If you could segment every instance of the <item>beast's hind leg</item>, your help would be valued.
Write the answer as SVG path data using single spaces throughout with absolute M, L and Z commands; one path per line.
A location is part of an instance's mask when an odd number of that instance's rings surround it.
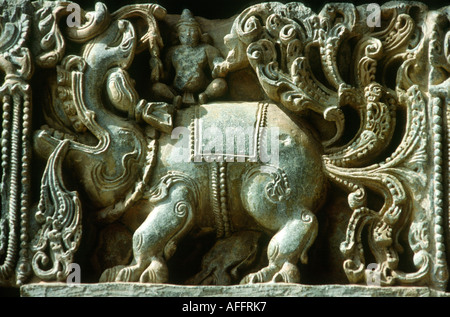
M 262 226 L 271 231 L 276 232 L 268 246 L 268 266 L 255 273 L 247 275 L 241 282 L 242 283 L 284 282 L 289 283 L 298 283 L 300 280 L 300 274 L 297 265 L 299 258 L 303 263 L 307 263 L 307 252 L 317 236 L 318 230 L 318 223 L 314 214 L 307 209 L 301 206 L 301 197 L 287 197 L 283 198 L 278 201 L 268 198 L 266 185 L 273 179 L 266 174 L 258 174 L 244 184 L 243 201 L 248 213 Z
M 137 281 L 151 283 L 163 283 L 168 281 L 168 270 L 166 264 L 167 257 L 171 255 L 167 253 L 167 246 L 172 246 L 174 238 L 179 238 L 191 228 L 193 212 L 193 206 L 189 189 L 184 184 L 175 184 L 170 190 L 170 194 L 161 202 L 156 205 L 139 228 L 135 232 L 133 236 L 133 247 L 134 259 L 130 266 L 122 267 L 118 267 L 110 269 L 109 273 L 105 271 L 105 280 L 128 282 Z
M 299 258 L 303 263 L 307 263 L 307 252 L 316 237 L 318 229 L 317 221 L 315 215 L 306 210 L 301 210 L 293 218 L 288 220 L 284 226 L 274 235 L 269 244 L 267 253 L 269 262 L 268 266 L 255 273 L 247 275 L 241 282 L 242 283 L 284 282 L 289 283 L 296 283 L 300 282 L 300 274 L 297 265 Z

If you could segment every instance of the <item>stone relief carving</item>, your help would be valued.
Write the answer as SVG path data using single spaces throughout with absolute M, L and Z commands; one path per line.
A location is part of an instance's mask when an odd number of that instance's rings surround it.
M 230 19 L 210 22 L 185 9 L 181 15 L 172 15 L 158 4 L 131 4 L 110 13 L 106 5 L 98 2 L 92 12 L 80 9 L 81 25 L 63 28 L 71 2 L 20 0 L 13 4 L 0 0 L 0 68 L 2 72 L 2 172 L 0 232 L 0 281 L 5 287 L 40 281 L 66 281 L 73 264 L 81 259 L 92 267 L 93 282 L 123 282 L 233 285 L 240 283 L 368 283 L 366 271 L 371 263 L 381 285 L 427 286 L 444 292 L 447 286 L 448 204 L 448 163 L 449 21 L 449 7 L 431 11 L 420 2 L 390 2 L 381 6 L 381 27 L 367 24 L 367 5 L 329 3 L 318 14 L 303 4 L 270 2 L 253 5 Z M 238 85 L 261 88 L 258 101 Z M 175 34 L 180 42 L 172 45 L 170 38 Z
M 223 59 L 219 50 L 213 46 L 207 43 L 200 43 L 203 37 L 207 41 L 207 35 L 202 33 L 199 24 L 189 10 L 185 9 L 181 15 L 176 27 L 180 44 L 169 49 L 166 56 L 166 68 L 169 72 L 173 67 L 175 73 L 172 86 L 170 87 L 163 83 L 155 83 L 153 90 L 156 98 L 171 101 L 179 108 L 182 104 L 191 105 L 196 103 L 205 104 L 208 99 L 220 97 L 225 94 L 227 87 L 226 79 L 220 78 L 210 79 L 207 72 L 211 72 L 214 67 L 214 63 L 224 60 Z M 198 97 L 193 95 L 198 93 Z

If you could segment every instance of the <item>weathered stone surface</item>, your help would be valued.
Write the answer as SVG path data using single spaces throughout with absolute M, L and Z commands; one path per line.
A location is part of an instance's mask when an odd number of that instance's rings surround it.
M 194 298 L 201 297 L 450 297 L 449 293 L 433 290 L 426 287 L 367 287 L 359 285 L 311 285 L 289 284 L 272 284 L 221 286 L 185 286 L 166 284 L 154 284 L 150 285 L 137 283 L 113 283 L 68 285 L 60 283 L 50 283 L 46 284 L 28 284 L 21 287 L 21 297 L 28 297 L 190 297 Z

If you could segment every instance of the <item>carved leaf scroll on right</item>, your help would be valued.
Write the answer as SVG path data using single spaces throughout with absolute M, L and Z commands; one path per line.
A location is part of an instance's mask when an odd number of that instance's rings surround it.
M 445 287 L 448 275 L 445 258 L 442 183 L 442 145 L 444 104 L 448 99 L 448 57 L 444 58 L 444 35 L 448 30 L 448 15 L 445 10 L 428 12 L 424 4 L 389 3 L 381 7 L 381 27 L 370 27 L 367 23 L 367 7 L 348 4 L 327 4 L 318 15 L 302 4 L 294 3 L 286 4 L 269 3 L 252 6 L 238 16 L 226 40 L 230 50 L 227 60 L 217 69 L 222 73 L 237 70 L 250 64 L 257 74 L 260 84 L 271 99 L 281 103 L 292 113 L 303 114 L 312 111 L 335 123 L 335 135 L 323 142 L 325 153 L 323 159 L 326 172 L 331 180 L 348 191 L 348 203 L 353 212 L 348 224 L 346 236 L 340 248 L 345 258 L 343 267 L 350 283 L 364 282 L 368 252 L 377 264 L 377 272 L 381 277 L 381 285 L 405 284 L 426 284 L 441 288 Z M 400 255 L 404 250 L 398 239 L 404 232 L 408 233 L 408 242 L 413 254 L 415 272 L 405 273 L 398 269 Z M 345 126 L 353 123 L 345 121 L 344 108 L 349 108 L 358 114 L 360 125 L 353 137 L 342 143 Z M 368 195 L 377 194 L 384 202 L 378 210 L 367 206 Z M 426 80 L 426 69 L 420 65 L 435 64 L 438 59 L 439 65 Z M 392 145 L 395 132 L 398 139 L 401 130 L 403 134 L 400 143 Z M 439 97 L 433 97 L 436 83 L 441 88 Z M 405 121 L 396 120 L 398 115 L 403 116 Z M 363 245 L 363 240 L 368 241 L 368 245 Z M 364 231 L 369 237 L 362 237 Z
M 231 19 L 209 21 L 186 9 L 181 15 L 171 15 L 158 4 L 130 4 L 110 13 L 106 5 L 98 2 L 92 12 L 80 8 L 80 26 L 62 27 L 73 2 L 23 0 L 17 7 L 0 0 L 0 69 L 5 75 L 0 91 L 2 103 L 2 172 L 0 232 L 0 284 L 20 285 L 28 281 L 65 281 L 72 263 L 89 251 L 99 282 L 222 284 L 279 282 L 301 283 L 310 278 L 302 270 L 314 259 L 315 244 L 340 239 L 326 248 L 334 258 L 333 273 L 326 275 L 336 282 L 341 272 L 349 283 L 370 284 L 368 268 L 378 277 L 379 285 L 427 286 L 445 291 L 448 279 L 446 248 L 448 177 L 446 153 L 448 149 L 450 48 L 449 7 L 431 11 L 420 2 L 390 2 L 381 6 L 379 25 L 368 24 L 369 6 L 330 2 L 316 14 L 306 4 L 269 2 L 252 5 Z M 241 150 L 230 154 L 220 141 L 231 126 L 242 133 L 235 138 L 250 137 Z M 30 181 L 31 150 L 43 165 L 39 181 Z M 274 135 L 279 146 L 279 157 L 260 155 Z M 35 90 L 33 74 L 45 77 Z M 31 110 L 35 116 L 31 130 Z M 186 151 L 177 152 L 181 143 Z

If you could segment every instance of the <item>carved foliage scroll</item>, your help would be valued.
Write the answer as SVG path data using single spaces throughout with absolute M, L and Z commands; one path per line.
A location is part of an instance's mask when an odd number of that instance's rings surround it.
M 84 12 L 84 25 L 68 29 L 65 38 L 57 26 L 58 19 L 69 3 L 57 2 L 51 5 L 45 2 L 41 14 L 48 13 L 53 24 L 44 37 L 53 38 L 53 46 L 40 46 L 51 51 L 39 54 L 42 67 L 56 67 L 57 79 L 55 89 L 56 99 L 43 107 L 45 117 L 50 126 L 45 126 L 35 133 L 35 146 L 40 154 L 48 155 L 49 159 L 42 181 L 39 209 L 35 216 L 40 228 L 33 246 L 34 256 L 32 262 L 35 275 L 44 280 L 64 280 L 70 272 L 68 268 L 80 243 L 81 235 L 81 204 L 76 193 L 67 190 L 63 185 L 64 179 L 61 166 L 67 152 L 78 157 L 73 167 L 77 173 L 93 181 L 85 182 L 85 192 L 99 209 L 99 220 L 111 221 L 117 218 L 138 199 L 142 196 L 142 190 L 148 180 L 156 149 L 156 140 L 150 141 L 135 122 L 109 113 L 102 103 L 102 84 L 105 77 L 115 78 L 114 92 L 109 94 L 110 102 L 133 117 L 137 116 L 134 108 L 139 101 L 126 69 L 130 66 L 136 52 L 147 48 L 151 56 L 151 64 L 158 68 L 161 40 L 154 15 L 165 16 L 165 10 L 154 4 L 126 6 L 110 15 L 103 4 L 97 3 L 95 12 Z M 127 18 L 142 17 L 147 25 L 146 31 L 139 39 L 137 30 Z M 78 54 L 64 55 L 65 40 L 83 44 Z M 154 69 L 152 74 L 157 77 L 158 69 Z M 125 197 L 118 202 L 116 197 Z
M 67 190 L 63 183 L 62 163 L 69 148 L 69 143 L 67 140 L 60 143 L 50 157 L 42 179 L 39 205 L 35 216 L 40 228 L 32 245 L 32 250 L 34 254 L 32 261 L 33 270 L 38 277 L 44 280 L 55 280 L 64 281 L 70 272 L 70 265 L 73 260 L 74 253 L 79 247 L 81 235 L 81 203 L 77 192 L 72 192 Z
M 364 282 L 368 253 L 375 259 L 382 285 L 405 284 L 426 284 L 442 289 L 448 280 L 444 243 L 442 144 L 443 123 L 442 116 L 448 102 L 448 45 L 445 41 L 446 35 L 442 30 L 448 29 L 448 16 L 442 11 L 428 11 L 425 5 L 419 3 L 398 5 L 392 2 L 381 7 L 382 28 L 368 27 L 366 6 L 355 7 L 351 4 L 327 4 L 318 15 L 300 3 L 281 4 L 273 2 L 256 5 L 247 9 L 237 17 L 226 40 L 230 50 L 227 60 L 216 69 L 221 73 L 231 72 L 249 65 L 255 70 L 261 85 L 270 98 L 281 103 L 291 112 L 303 116 L 312 111 L 335 123 L 335 136 L 323 142 L 325 153 L 323 160 L 326 172 L 332 181 L 348 191 L 348 203 L 353 212 L 348 224 L 346 237 L 340 246 L 345 259 L 343 267 L 350 283 Z M 404 253 L 404 248 L 399 241 L 404 232 L 408 233 L 416 271 L 406 273 L 399 269 L 399 254 Z M 359 115 L 360 126 L 352 138 L 342 144 L 346 118 L 343 108 L 349 108 Z M 366 203 L 371 195 L 378 195 L 385 203 L 374 210 Z M 394 132 L 398 134 L 403 128 L 403 137 L 398 145 L 392 145 Z M 426 71 L 421 65 L 433 65 L 428 82 L 423 82 Z M 396 117 L 399 113 L 406 117 L 406 123 L 398 122 Z M 367 231 L 369 237 L 361 237 Z M 368 241 L 368 248 L 362 241 Z
M 0 233 L 0 284 L 7 286 L 22 285 L 33 273 L 45 280 L 63 280 L 68 273 L 67 269 L 80 242 L 81 234 L 80 222 L 81 206 L 76 194 L 69 191 L 64 187 L 64 178 L 60 170 L 65 153 L 72 147 L 77 148 L 73 137 L 68 142 L 61 143 L 60 139 L 53 139 L 55 147 L 43 178 L 41 198 L 37 214 L 31 214 L 35 209 L 30 205 L 31 126 L 31 89 L 29 82 L 35 67 L 44 68 L 58 68 L 61 82 L 59 94 L 68 111 L 68 120 L 72 120 L 75 128 L 79 132 L 86 128 L 79 111 L 81 106 L 70 92 L 74 90 L 77 73 L 81 75 L 86 63 L 77 56 L 65 58 L 67 41 L 82 44 L 104 33 L 111 24 L 111 20 L 138 16 L 143 18 L 148 26 L 139 39 L 135 39 L 138 50 L 149 49 L 154 67 L 154 77 L 156 81 L 160 70 L 159 52 L 162 45 L 154 14 L 161 18 L 165 15 L 165 9 L 153 4 L 125 6 L 111 16 L 104 3 L 95 4 L 95 10 L 91 12 L 80 9 L 81 25 L 72 27 L 64 27 L 63 21 L 71 12 L 68 8 L 73 2 L 53 1 L 21 1 L 0 1 L 0 68 L 3 81 L 0 87 L 0 99 L 2 107 L 2 169 Z M 139 186 L 148 176 L 148 166 L 143 168 L 143 180 L 134 187 L 129 189 L 126 199 L 131 199 L 139 193 Z M 140 156 L 152 163 L 155 147 L 153 142 L 142 146 L 149 148 L 149 154 Z M 38 233 L 31 247 L 30 226 L 31 222 L 39 227 Z M 95 119 L 88 114 L 85 121 L 95 124 Z M 47 118 L 52 115 L 47 108 Z M 96 173 L 101 176 L 103 170 Z

